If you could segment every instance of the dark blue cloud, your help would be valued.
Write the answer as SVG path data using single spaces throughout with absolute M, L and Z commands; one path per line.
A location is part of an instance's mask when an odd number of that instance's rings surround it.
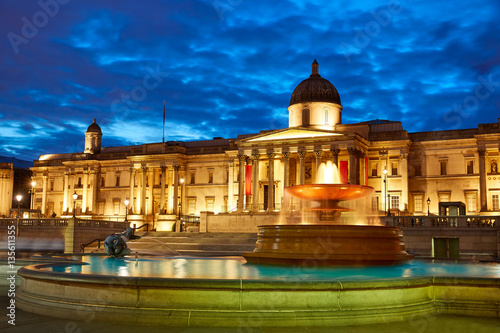
M 0 154 L 33 160 L 43 153 L 59 153 L 83 150 L 84 131 L 95 117 L 103 129 L 105 146 L 137 144 L 161 140 L 163 104 L 166 100 L 168 140 L 188 140 L 207 139 L 217 136 L 229 137 L 287 126 L 287 108 L 293 88 L 310 74 L 310 64 L 315 57 L 320 64 L 320 73 L 337 87 L 344 107 L 343 122 L 350 123 L 378 118 L 402 121 L 409 132 L 476 127 L 478 123 L 495 122 L 500 115 L 500 28 L 497 22 L 500 6 L 496 0 L 484 0 L 480 6 L 471 0 L 455 2 L 405 0 L 377 1 L 261 1 L 195 0 L 179 2 L 158 0 L 145 2 L 108 0 L 70 1 L 44 19 L 43 8 L 32 0 L 2 2 L 0 10 L 8 14 L 0 23 L 0 134 Z M 41 0 L 53 4 L 57 0 Z

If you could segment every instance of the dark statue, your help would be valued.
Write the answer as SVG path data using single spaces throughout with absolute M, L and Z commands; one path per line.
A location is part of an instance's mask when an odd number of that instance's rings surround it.
M 124 232 L 111 235 L 106 238 L 104 242 L 104 246 L 109 257 L 125 256 L 131 252 L 127 247 L 127 243 L 129 240 L 142 238 L 139 236 L 135 236 L 133 228 L 128 227 Z

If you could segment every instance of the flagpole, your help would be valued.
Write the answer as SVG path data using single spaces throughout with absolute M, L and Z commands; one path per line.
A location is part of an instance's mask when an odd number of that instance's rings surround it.
M 165 101 L 164 99 L 164 103 L 163 118 L 163 132 L 162 143 L 164 143 L 164 139 L 165 123 Z

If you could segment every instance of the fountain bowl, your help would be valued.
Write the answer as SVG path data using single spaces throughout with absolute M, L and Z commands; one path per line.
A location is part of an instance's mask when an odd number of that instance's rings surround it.
M 285 191 L 294 197 L 304 200 L 315 201 L 323 201 L 327 200 L 342 201 L 346 201 L 358 199 L 365 197 L 373 191 L 373 187 L 361 185 L 337 184 L 305 184 L 303 185 L 298 185 L 286 187 Z

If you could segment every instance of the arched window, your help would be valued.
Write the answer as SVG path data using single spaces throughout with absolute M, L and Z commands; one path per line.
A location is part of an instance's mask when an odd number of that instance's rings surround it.
M 302 125 L 305 126 L 310 125 L 310 110 L 308 108 L 304 108 L 302 111 Z
M 326 108 L 324 110 L 324 124 L 327 125 L 329 124 L 329 110 L 330 109 Z

